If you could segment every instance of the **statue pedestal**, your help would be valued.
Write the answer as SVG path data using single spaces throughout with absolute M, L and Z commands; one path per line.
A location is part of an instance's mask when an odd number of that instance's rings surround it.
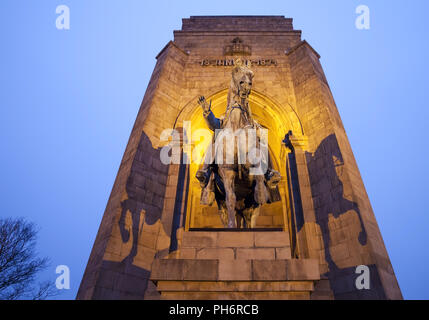
M 320 280 L 319 264 L 318 260 L 306 259 L 291 259 L 290 241 L 288 233 L 284 231 L 208 231 L 200 232 L 191 231 L 183 233 L 179 240 L 179 249 L 175 255 L 165 259 L 156 259 L 152 266 L 151 280 L 155 283 L 162 299 L 210 300 L 251 299 L 286 299 L 309 299 L 314 289 L 316 281 Z

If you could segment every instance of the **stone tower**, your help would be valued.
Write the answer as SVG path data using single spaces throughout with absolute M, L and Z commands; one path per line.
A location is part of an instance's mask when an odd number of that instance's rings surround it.
M 78 299 L 374 299 L 403 299 L 345 131 L 316 51 L 301 36 L 301 31 L 293 29 L 292 20 L 281 16 L 196 16 L 183 20 L 182 30 L 174 31 L 174 38 L 160 52 L 126 149 L 77 295 Z M 278 187 L 281 201 L 263 206 L 255 230 L 223 230 L 216 208 L 199 204 L 201 190 L 195 176 L 199 166 L 198 161 L 186 161 L 190 157 L 201 152 L 191 134 L 206 126 L 196 99 L 202 94 L 212 101 L 212 110 L 217 115 L 224 113 L 232 68 L 236 57 L 251 61 L 255 76 L 250 101 L 254 118 L 268 130 L 269 151 L 273 167 L 281 173 L 282 179 Z M 370 276 L 370 289 L 357 289 L 357 266 L 366 266 Z M 161 162 L 160 155 L 167 144 L 171 147 L 171 155 L 180 158 L 180 163 L 166 165 Z M 174 129 L 180 133 L 180 142 L 171 143 L 165 129 Z

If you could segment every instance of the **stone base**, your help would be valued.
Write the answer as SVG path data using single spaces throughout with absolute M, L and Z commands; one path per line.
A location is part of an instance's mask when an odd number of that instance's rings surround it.
M 185 259 L 208 259 L 231 260 L 244 260 L 261 259 L 266 260 L 287 259 L 291 259 L 291 253 L 289 235 L 287 231 L 235 231 L 231 232 L 221 231 L 187 231 L 178 237 L 179 243 L 179 249 L 176 253 L 176 258 Z
M 256 299 L 260 300 L 269 299 L 283 300 L 298 299 L 310 299 L 311 294 L 314 290 L 314 282 L 320 279 L 318 264 L 318 260 L 210 260 L 188 259 L 157 259 L 153 265 L 151 279 L 157 285 L 157 289 L 161 295 L 161 299 L 193 300 L 204 299 Z
M 314 283 L 315 284 L 314 289 L 311 294 L 311 300 L 334 300 L 334 295 L 330 285 L 330 283 L 328 279 L 322 279 Z
M 207 281 L 203 282 L 193 281 L 158 281 L 157 288 L 161 295 L 161 299 L 168 300 L 306 300 L 310 299 L 310 294 L 314 289 L 313 281 L 284 281 L 272 282 L 250 281 Z
M 155 283 L 162 299 L 191 300 L 217 300 L 242 299 L 273 300 L 310 299 L 316 283 L 320 279 L 319 264 L 318 260 L 305 259 L 299 260 L 290 258 L 289 238 L 287 232 L 185 232 L 180 240 L 180 248 L 176 254 L 167 259 L 156 259 L 152 266 L 151 280 Z

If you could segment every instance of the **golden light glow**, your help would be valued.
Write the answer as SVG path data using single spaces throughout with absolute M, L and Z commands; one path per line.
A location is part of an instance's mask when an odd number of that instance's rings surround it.
M 256 91 L 252 91 L 249 101 L 253 116 L 256 121 L 268 130 L 268 137 L 269 151 L 272 162 L 273 168 L 281 173 L 283 180 L 279 186 L 282 202 L 262 206 L 258 225 L 266 227 L 272 226 L 279 227 L 285 226 L 286 214 L 288 198 L 285 178 L 286 172 L 284 154 L 282 142 L 286 133 L 290 130 L 301 132 L 299 121 L 291 108 L 287 109 L 280 107 L 268 98 Z M 192 159 L 189 169 L 190 181 L 188 197 L 187 220 L 187 228 L 204 227 L 223 227 L 217 213 L 217 208 L 215 204 L 211 207 L 203 206 L 199 204 L 201 189 L 195 175 L 204 159 L 205 152 L 212 139 L 207 133 L 208 128 L 203 117 L 201 108 L 195 98 L 195 103 L 191 103 L 184 108 L 176 124 L 176 128 L 185 126 L 188 141 L 193 142 L 184 150 Z M 227 103 L 227 90 L 223 90 L 205 99 L 211 102 L 213 114 L 218 118 L 224 115 Z

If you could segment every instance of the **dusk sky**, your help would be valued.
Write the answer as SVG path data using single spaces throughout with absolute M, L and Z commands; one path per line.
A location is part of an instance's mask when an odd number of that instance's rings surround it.
M 181 19 L 194 15 L 283 15 L 294 19 L 294 28 L 303 31 L 302 35 L 321 56 L 321 61 L 342 119 L 401 289 L 405 299 L 429 299 L 429 210 L 428 193 L 429 169 L 428 116 L 429 87 L 427 77 L 429 73 L 428 58 L 429 2 L 425 0 L 403 1 L 347 0 L 215 1 L 67 0 L 1 0 L 0 5 L 0 151 L 0 181 L 1 217 L 25 217 L 40 227 L 38 246 L 39 254 L 51 258 L 51 267 L 40 276 L 40 280 L 56 279 L 55 269 L 57 265 L 67 265 L 71 272 L 71 289 L 63 292 L 57 298 L 74 299 L 78 289 L 125 147 L 159 52 L 173 37 L 173 30 L 181 29 Z M 70 8 L 70 30 L 58 30 L 55 23 L 57 6 L 63 4 Z M 370 8 L 370 30 L 358 30 L 355 25 L 357 7 L 362 4 Z

